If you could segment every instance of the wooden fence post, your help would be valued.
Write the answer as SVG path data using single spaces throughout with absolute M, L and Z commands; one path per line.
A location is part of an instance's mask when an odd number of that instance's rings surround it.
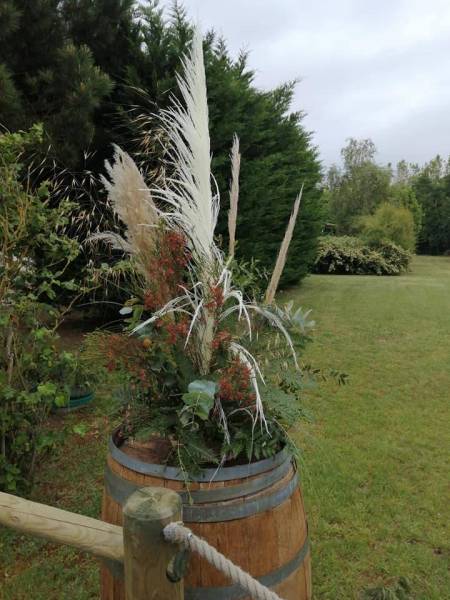
M 128 498 L 123 510 L 124 565 L 126 600 L 184 600 L 183 581 L 175 583 L 170 582 L 166 574 L 168 564 L 180 548 L 164 540 L 162 530 L 168 523 L 182 520 L 182 504 L 180 496 L 172 490 L 165 488 L 152 487 L 139 489 Z

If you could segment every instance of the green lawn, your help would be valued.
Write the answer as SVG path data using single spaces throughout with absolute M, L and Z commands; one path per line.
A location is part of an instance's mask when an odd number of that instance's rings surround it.
M 340 388 L 330 382 L 323 385 L 305 401 L 315 416 L 313 427 L 305 426 L 296 437 L 305 450 L 304 483 L 313 547 L 314 599 L 358 598 L 363 588 L 390 584 L 402 576 L 411 581 L 411 599 L 441 600 L 450 598 L 449 552 L 450 548 L 450 498 L 449 494 L 450 454 L 450 258 L 419 257 L 415 259 L 411 273 L 400 277 L 339 276 L 312 276 L 296 291 L 286 295 L 305 307 L 313 308 L 317 326 L 314 343 L 308 347 L 305 359 L 318 365 L 337 368 L 350 374 L 350 384 Z
M 314 600 L 357 599 L 364 590 L 377 585 L 392 586 L 402 576 L 411 581 L 411 600 L 450 600 L 449 551 L 450 504 L 448 491 L 450 444 L 449 433 L 450 401 L 450 258 L 416 258 L 411 273 L 400 277 L 311 276 L 295 291 L 282 296 L 293 298 L 302 306 L 313 308 L 317 326 L 314 343 L 309 346 L 304 358 L 316 366 L 337 368 L 350 374 L 350 384 L 342 388 L 329 381 L 304 398 L 315 417 L 314 423 L 302 425 L 296 436 L 304 451 L 302 478 L 308 509 L 313 550 Z M 97 566 L 95 560 L 68 549 L 2 530 L 0 534 L 0 597 L 6 600 L 85 600 L 98 598 Z M 70 435 L 64 447 L 41 467 L 33 496 L 36 500 L 93 516 L 98 515 L 107 435 L 110 426 L 104 416 L 107 395 L 87 412 L 66 418 L 67 425 L 84 419 L 90 424 L 87 436 Z

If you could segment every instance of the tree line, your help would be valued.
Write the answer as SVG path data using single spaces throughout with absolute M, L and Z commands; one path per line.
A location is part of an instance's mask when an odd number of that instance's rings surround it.
M 328 229 L 339 235 L 354 235 L 362 232 L 368 236 L 383 235 L 407 249 L 425 254 L 444 254 L 450 250 L 450 157 L 446 162 L 438 155 L 423 166 L 402 160 L 394 168 L 391 164 L 381 166 L 375 161 L 376 147 L 371 139 L 359 140 L 351 138 L 341 152 L 343 167 L 333 166 L 327 171 L 324 187 L 324 199 Z
M 132 0 L 5 0 L 0 12 L 0 123 L 9 130 L 27 129 L 36 122 L 43 122 L 45 141 L 45 162 L 55 164 L 68 181 L 84 181 L 85 173 L 101 173 L 105 159 L 111 158 L 114 142 L 138 159 L 145 155 L 145 166 L 151 180 L 163 154 L 163 144 L 153 129 L 152 115 L 167 106 L 170 96 L 177 93 L 176 79 L 181 59 L 192 39 L 192 26 L 183 7 L 175 1 L 167 15 L 155 0 L 145 4 Z M 258 91 L 245 52 L 233 59 L 223 39 L 211 30 L 204 37 L 208 91 L 213 169 L 222 198 L 222 208 L 218 229 L 219 235 L 226 239 L 230 160 L 229 156 L 234 132 L 240 137 L 242 158 L 240 201 L 237 231 L 237 256 L 244 260 L 257 259 L 261 268 L 272 269 L 296 195 L 304 183 L 301 215 L 294 234 L 282 284 L 294 283 L 307 273 L 314 259 L 316 239 L 321 230 L 322 212 L 320 182 L 321 166 L 309 132 L 304 128 L 302 112 L 290 112 L 295 82 L 289 82 L 269 91 Z M 77 189 L 72 199 L 80 201 L 82 195 L 76 186 L 64 185 L 63 190 Z M 103 191 L 95 185 L 87 201 Z M 83 207 L 91 215 L 92 207 Z

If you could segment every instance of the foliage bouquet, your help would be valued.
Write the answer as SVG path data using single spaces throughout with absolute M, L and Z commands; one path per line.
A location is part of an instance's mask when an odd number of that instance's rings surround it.
M 91 357 L 101 361 L 123 384 L 120 436 L 158 448 L 158 460 L 178 465 L 186 472 L 193 472 L 203 464 L 223 464 L 228 461 L 248 461 L 273 455 L 289 442 L 284 426 L 293 424 L 301 412 L 296 396 L 302 380 L 296 357 L 296 347 L 305 340 L 310 323 L 300 310 L 268 308 L 268 302 L 262 305 L 246 300 L 243 293 L 233 285 L 232 260 L 226 259 L 216 243 L 214 234 L 219 208 L 219 199 L 210 168 L 211 160 L 206 86 L 201 35 L 197 31 L 189 55 L 183 62 L 183 75 L 178 78 L 183 103 L 174 100 L 171 108 L 161 113 L 168 173 L 161 184 L 149 189 L 131 157 L 116 147 L 114 164 L 107 164 L 108 178 L 104 180 L 114 211 L 125 226 L 124 235 L 110 232 L 96 235 L 130 256 L 136 267 L 136 294 L 121 311 L 126 317 L 127 329 L 121 333 L 96 332 L 90 340 Z M 230 227 L 236 222 L 236 187 L 232 185 Z M 233 177 L 235 185 L 238 171 L 237 143 L 232 151 Z M 278 335 L 269 337 L 265 332 L 265 323 L 275 327 Z M 293 369 L 284 370 L 288 353 L 292 361 Z M 272 361 L 265 359 L 269 343 Z M 279 254 L 285 260 L 285 247 Z M 277 285 L 272 277 L 271 290 Z

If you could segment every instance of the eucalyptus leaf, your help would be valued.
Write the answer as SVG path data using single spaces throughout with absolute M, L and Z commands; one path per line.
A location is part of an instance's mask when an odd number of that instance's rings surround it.
M 213 381 L 207 380 L 196 380 L 191 382 L 188 386 L 188 392 L 199 392 L 207 395 L 213 399 L 217 391 L 217 383 Z
M 183 401 L 185 404 L 195 416 L 197 416 L 202 420 L 207 420 L 210 412 L 213 407 L 214 403 L 214 398 L 203 392 L 196 391 L 192 391 L 187 393 L 182 396 Z

